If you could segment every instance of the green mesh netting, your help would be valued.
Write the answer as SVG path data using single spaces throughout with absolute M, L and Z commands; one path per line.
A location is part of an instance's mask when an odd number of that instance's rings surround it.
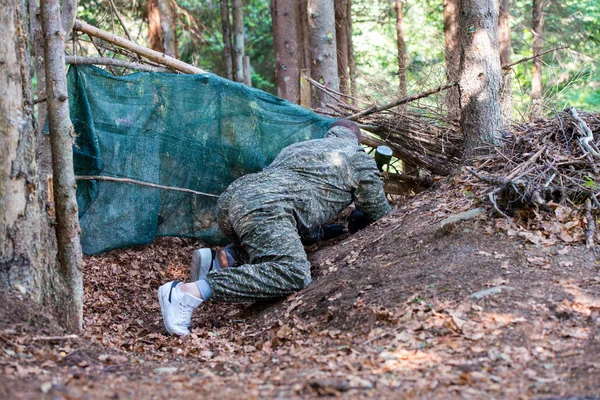
M 332 120 L 266 93 L 210 74 L 198 75 L 180 75 L 164 73 L 136 73 L 124 76 L 114 76 L 96 67 L 72 65 L 68 74 L 70 113 L 77 137 L 74 149 L 75 175 L 101 175 L 135 180 L 219 195 L 230 183 L 240 176 L 261 170 L 273 160 L 282 148 L 295 142 L 322 137 Z M 195 237 L 210 243 L 222 243 L 224 239 L 216 227 L 216 198 L 119 182 L 79 180 L 77 190 L 83 249 L 87 255 L 130 245 L 149 243 L 157 236 Z

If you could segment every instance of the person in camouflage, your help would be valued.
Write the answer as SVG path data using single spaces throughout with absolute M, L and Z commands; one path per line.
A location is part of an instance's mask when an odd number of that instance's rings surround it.
M 219 263 L 225 267 L 231 266 L 235 258 L 240 266 L 233 268 L 220 268 L 212 271 L 197 281 L 185 284 L 170 282 L 159 287 L 159 300 L 166 328 L 171 334 L 187 335 L 193 309 L 208 299 L 225 302 L 248 302 L 282 297 L 306 287 L 311 281 L 310 266 L 300 237 L 308 235 L 354 202 L 356 209 L 362 211 L 364 225 L 377 220 L 391 211 L 385 195 L 375 161 L 360 147 L 360 130 L 355 123 L 341 119 L 330 126 L 324 138 L 297 143 L 284 148 L 273 162 L 261 172 L 244 176 L 232 183 L 218 200 L 218 226 L 231 242 L 228 251 L 229 262 L 225 256 Z M 213 250 L 211 268 L 217 256 Z

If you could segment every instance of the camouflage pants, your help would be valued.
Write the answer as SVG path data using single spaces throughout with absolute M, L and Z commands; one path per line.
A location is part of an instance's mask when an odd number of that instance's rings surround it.
M 210 273 L 206 278 L 212 290 L 212 300 L 226 302 L 248 302 L 283 297 L 303 288 L 310 283 L 310 266 L 298 233 L 294 216 L 293 202 L 280 199 L 273 201 L 272 196 L 255 190 L 256 182 L 246 182 L 237 187 L 231 188 L 220 197 L 218 204 L 218 226 L 231 242 L 231 248 L 237 261 L 244 260 L 244 264 L 234 268 L 221 269 Z

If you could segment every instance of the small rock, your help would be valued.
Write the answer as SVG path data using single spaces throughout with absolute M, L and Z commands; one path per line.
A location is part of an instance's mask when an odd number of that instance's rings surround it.
M 501 286 L 497 286 L 471 294 L 469 297 L 475 299 L 481 299 L 490 295 L 495 294 L 501 293 L 502 291 L 511 290 L 515 290 L 515 288 L 510 286 L 500 285 Z
M 156 368 L 152 371 L 156 374 L 170 374 L 175 372 L 179 369 L 176 367 L 158 367 L 160 368 Z
M 476 208 L 468 211 L 457 214 L 452 215 L 449 217 L 441 221 L 441 228 L 444 228 L 445 226 L 453 224 L 461 221 L 465 221 L 473 219 L 484 213 L 484 208 Z
M 52 388 L 52 383 L 50 382 L 45 382 L 41 384 L 40 389 L 44 394 L 48 393 Z

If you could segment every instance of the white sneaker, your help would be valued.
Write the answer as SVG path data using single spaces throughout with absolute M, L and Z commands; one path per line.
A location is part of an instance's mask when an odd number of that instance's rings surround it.
M 191 324 L 191 318 L 193 310 L 201 304 L 203 300 L 189 294 L 182 292 L 180 288 L 181 282 L 173 281 L 160 286 L 158 290 L 158 297 L 161 309 L 164 325 L 167 330 L 170 334 L 182 335 L 186 335 L 190 334 L 189 327 Z
M 195 250 L 192 254 L 192 259 L 190 267 L 190 271 L 191 281 L 194 282 L 205 278 L 209 272 L 214 269 L 218 269 L 216 257 L 216 251 L 210 248 L 200 248 L 202 249 Z

